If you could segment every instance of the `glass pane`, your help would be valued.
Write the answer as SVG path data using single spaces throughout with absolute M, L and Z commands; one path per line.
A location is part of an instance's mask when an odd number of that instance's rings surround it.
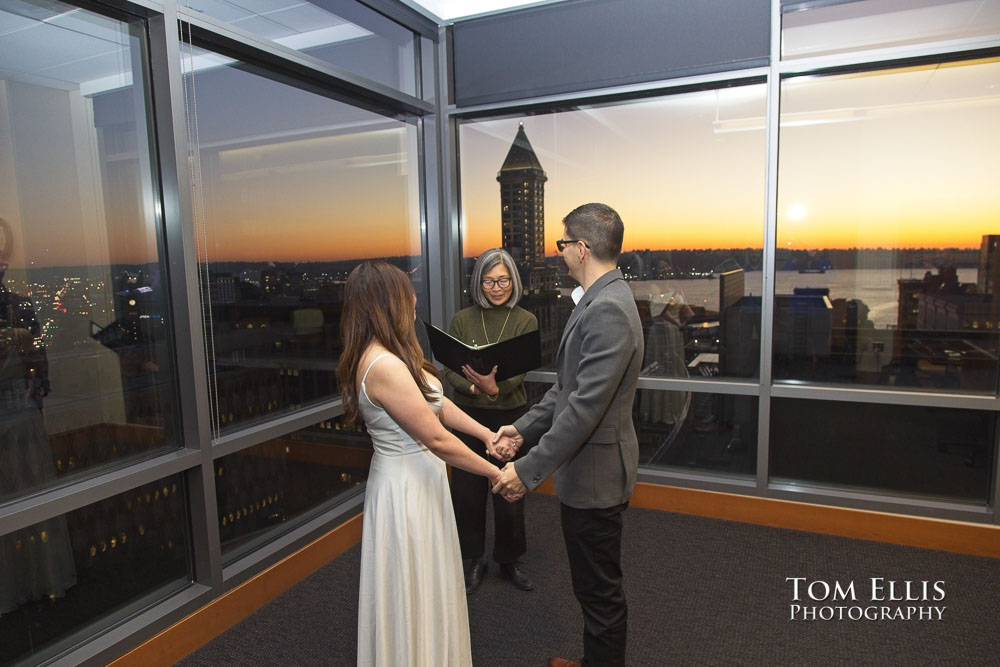
M 1000 0 L 867 0 L 863 2 L 850 2 L 788 13 L 782 16 L 782 59 L 791 59 L 835 53 L 850 52 L 882 47 L 900 46 L 989 35 L 1000 32 Z
M 0 501 L 40 489 L 101 466 L 176 445 L 172 364 L 168 351 L 168 319 L 159 251 L 158 194 L 152 171 L 144 79 L 143 27 L 46 0 L 5 3 L 0 17 L 0 161 Z
M 365 258 L 384 257 L 412 275 L 422 309 L 426 304 L 426 274 L 421 256 L 416 127 L 259 76 L 243 66 L 212 66 L 213 55 L 198 51 L 184 66 L 196 72 L 187 78 L 189 103 L 197 102 L 196 126 L 198 145 L 196 216 L 204 216 L 204 236 L 199 238 L 202 296 L 208 317 L 210 384 L 215 397 L 219 429 L 226 430 L 315 402 L 334 398 L 338 391 L 334 371 L 341 348 L 339 325 L 345 279 L 352 268 Z
M 1000 93 L 1000 59 L 991 59 L 884 71 L 786 80 L 782 84 L 774 334 L 774 378 L 994 393 L 997 375 L 998 312 L 1000 180 Z
M 237 28 L 260 36 L 411 95 L 416 95 L 416 54 L 414 33 L 375 11 L 354 0 L 335 2 L 305 2 L 297 0 L 186 0 L 182 6 L 228 23 Z M 337 8 L 335 13 L 324 8 L 332 4 Z
M 26 660 L 38 665 L 59 650 L 58 641 L 87 626 L 88 636 L 121 621 L 192 581 L 187 503 L 183 478 L 177 474 L 0 537 L 0 647 L 0 664 Z
M 216 460 L 216 491 L 222 549 L 232 559 L 268 539 L 272 539 L 282 531 L 295 525 L 295 519 L 303 518 L 329 506 L 331 500 L 348 496 L 366 481 L 372 452 L 371 440 L 362 424 L 348 429 L 338 419 L 325 421 Z
M 770 457 L 771 482 L 780 483 L 802 482 L 835 488 L 882 492 L 934 499 L 945 499 L 985 505 L 989 500 L 995 448 L 995 414 L 981 411 L 791 399 L 772 399 Z
M 645 467 L 667 469 L 697 470 L 718 474 L 752 478 L 756 475 L 758 408 L 756 397 L 703 393 L 641 389 L 637 395 L 635 420 L 640 448 L 639 464 Z
M 543 366 L 552 368 L 563 327 L 574 305 L 570 294 L 576 283 L 569 277 L 554 242 L 562 236 L 562 218 L 580 204 L 601 200 L 619 211 L 626 229 L 619 267 L 630 281 L 647 336 L 645 374 L 675 377 L 724 375 L 751 378 L 757 371 L 759 314 L 733 321 L 730 315 L 746 297 L 761 294 L 761 264 L 765 195 L 764 85 L 750 85 L 521 118 L 468 122 L 460 126 L 463 251 L 463 305 L 470 305 L 469 282 L 476 255 L 489 248 L 503 246 L 518 262 L 526 293 L 519 305 L 536 314 L 542 336 Z

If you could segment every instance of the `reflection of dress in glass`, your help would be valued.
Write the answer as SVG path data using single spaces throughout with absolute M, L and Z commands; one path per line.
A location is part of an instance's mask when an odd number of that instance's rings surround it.
M 358 633 L 358 665 L 399 665 L 432 667 L 471 665 L 471 648 L 465 587 L 456 525 L 444 461 L 414 440 L 383 409 L 370 402 L 364 387 L 370 365 L 362 380 L 358 404 L 375 449 L 366 490 L 362 543 Z M 429 404 L 437 414 L 443 409 L 440 395 Z M 380 363 L 401 363 L 395 357 Z
M 657 374 L 669 377 L 687 377 L 688 373 L 684 360 L 684 347 L 682 335 L 675 324 L 661 320 L 656 320 L 650 324 L 647 334 L 644 367 L 656 363 Z M 640 418 L 643 422 L 672 424 L 682 420 L 688 392 L 678 391 L 646 391 L 641 393 L 640 408 Z
M 33 343 L 39 328 L 30 300 L 12 293 L 0 281 L 0 498 L 7 499 L 33 491 L 54 481 L 57 477 L 41 406 L 42 399 L 48 390 L 47 365 L 44 351 Z M 0 537 L 0 614 L 12 611 L 25 602 L 47 596 L 62 596 L 76 581 L 75 568 L 65 517 L 57 517 Z
M 667 377 L 688 377 L 683 336 L 679 326 L 690 317 L 691 311 L 679 293 L 666 289 L 663 293 L 650 295 L 650 313 L 654 319 L 648 324 L 643 366 L 651 369 L 654 374 Z M 673 424 L 682 421 L 686 415 L 688 392 L 676 391 L 642 391 L 640 395 L 639 418 L 646 423 Z

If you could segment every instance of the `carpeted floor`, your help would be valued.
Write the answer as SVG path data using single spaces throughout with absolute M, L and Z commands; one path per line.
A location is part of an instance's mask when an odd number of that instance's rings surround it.
M 693 665 L 1000 665 L 1000 560 L 904 547 L 633 508 L 626 511 L 623 560 L 630 611 L 628 664 L 638 666 Z M 521 592 L 499 577 L 495 563 L 482 587 L 469 600 L 474 663 L 479 667 L 544 667 L 549 656 L 580 657 L 582 619 L 571 589 L 559 524 L 559 504 L 553 496 L 532 495 L 527 500 L 529 551 L 523 562 L 537 584 L 533 592 Z M 177 664 L 186 667 L 228 665 L 354 665 L 360 547 L 355 547 Z M 857 600 L 810 601 L 808 588 L 819 597 L 836 582 Z M 911 581 L 910 596 L 924 598 L 921 582 L 928 581 L 927 601 L 889 601 L 891 580 L 897 597 L 906 593 L 904 581 Z M 817 620 L 792 619 L 792 604 L 833 608 L 816 610 Z M 850 615 L 881 613 L 885 606 L 894 617 L 886 620 L 851 620 Z M 789 577 L 805 577 L 796 603 Z M 935 620 L 918 620 L 920 611 L 907 611 L 908 607 L 924 608 Z M 833 612 L 834 620 L 818 620 Z

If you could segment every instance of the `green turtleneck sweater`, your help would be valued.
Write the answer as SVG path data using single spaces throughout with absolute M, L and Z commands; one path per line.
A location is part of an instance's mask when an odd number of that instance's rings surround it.
M 451 321 L 449 334 L 469 345 L 481 345 L 499 342 L 538 329 L 536 316 L 517 306 L 511 309 L 504 306 L 485 309 L 476 304 L 458 312 Z M 505 410 L 521 407 L 527 403 L 523 381 L 524 375 L 518 375 L 496 383 L 500 392 L 494 401 L 482 394 L 473 395 L 470 391 L 471 382 L 460 373 L 445 369 L 446 378 L 455 389 L 453 399 L 458 406 Z

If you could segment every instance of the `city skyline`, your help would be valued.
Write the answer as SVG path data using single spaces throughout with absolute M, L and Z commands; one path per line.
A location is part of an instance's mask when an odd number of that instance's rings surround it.
M 395 255 L 368 255 L 344 258 L 298 259 L 259 258 L 247 259 L 212 259 L 207 262 L 199 262 L 199 266 L 214 270 L 221 265 L 258 265 L 262 268 L 269 266 L 280 268 L 301 266 L 305 267 L 332 264 L 348 264 L 369 259 L 402 260 L 422 260 L 422 254 L 399 254 Z M 105 269 L 160 268 L 160 262 L 155 260 L 142 262 L 117 262 L 110 264 L 56 264 L 50 265 L 34 264 L 26 268 L 9 265 L 6 270 L 6 280 L 26 280 L 29 275 L 37 271 L 54 271 L 67 270 L 88 272 Z M 815 253 L 835 252 L 840 253 L 940 253 L 945 252 L 978 253 L 981 246 L 978 242 L 975 246 L 963 247 L 903 247 L 795 248 L 794 252 Z M 655 253 L 692 252 L 708 253 L 749 252 L 764 253 L 760 247 L 714 247 L 700 248 L 688 247 L 658 248 L 624 247 L 622 253 L 649 252 Z M 548 260 L 559 259 L 558 253 L 552 252 L 545 255 Z M 465 254 L 462 260 L 475 260 L 479 254 Z M 976 262 L 971 258 L 960 261 L 971 266 Z M 775 271 L 788 271 L 793 269 L 779 265 Z M 779 247 L 776 252 L 783 256 L 788 249 Z M 894 268 L 902 271 L 913 267 L 900 265 Z M 943 265 L 952 265 L 954 261 L 946 261 Z M 500 247 L 500 243 L 484 248 Z M 81 277 L 73 273 L 65 277 Z M 547 242 L 554 246 L 555 238 Z M 938 265 L 928 263 L 928 268 Z M 867 267 L 855 267 L 862 271 Z

